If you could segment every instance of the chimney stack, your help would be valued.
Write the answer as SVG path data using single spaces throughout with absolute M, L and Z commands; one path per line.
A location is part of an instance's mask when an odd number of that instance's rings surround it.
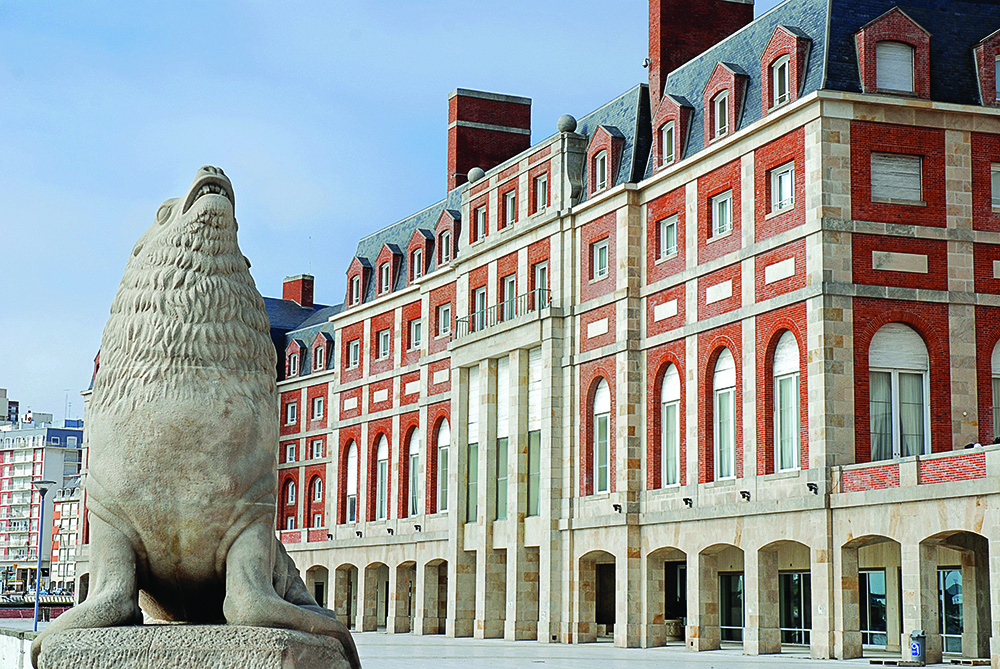
M 753 20 L 753 0 L 649 0 L 649 78 L 652 113 L 656 112 L 663 94 L 664 81 L 670 72 L 703 52 L 749 23 Z
M 474 166 L 488 170 L 525 150 L 531 145 L 530 132 L 531 99 L 527 98 L 463 89 L 457 89 L 449 95 L 448 126 L 448 191 L 467 181 L 467 174 Z
M 313 308 L 313 300 L 314 276 L 307 274 L 302 274 L 296 276 L 286 277 L 283 282 L 283 299 L 294 301 L 300 306 L 306 308 Z

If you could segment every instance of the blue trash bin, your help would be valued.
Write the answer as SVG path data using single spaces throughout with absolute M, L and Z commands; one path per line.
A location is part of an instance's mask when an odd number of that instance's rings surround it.
M 926 663 L 925 656 L 926 636 L 923 630 L 916 630 L 910 633 L 910 651 L 911 661 L 919 662 L 922 665 Z

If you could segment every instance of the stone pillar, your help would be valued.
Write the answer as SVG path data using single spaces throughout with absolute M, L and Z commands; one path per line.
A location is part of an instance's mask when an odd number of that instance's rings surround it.
M 351 620 L 350 612 L 351 604 L 351 571 L 348 569 L 336 569 L 334 572 L 333 605 L 332 609 L 340 620 L 350 627 L 356 628 L 356 620 Z
M 989 538 L 989 593 L 990 605 L 989 642 L 991 665 L 994 669 L 1000 668 L 1000 538 L 995 534 Z
M 756 550 L 756 557 L 752 548 L 744 555 L 744 600 L 746 625 L 744 631 L 744 653 L 750 655 L 781 653 L 781 645 L 779 623 L 779 598 L 778 555 L 776 550 Z
M 448 563 L 449 569 L 448 588 L 449 614 L 446 624 L 446 635 L 452 637 L 473 637 L 476 608 L 475 596 L 476 590 L 476 551 L 460 551 L 455 560 Z
M 373 564 L 364 569 L 363 577 L 359 578 L 358 607 L 358 615 L 361 623 L 356 627 L 362 631 L 373 631 L 377 630 L 378 614 L 378 567 Z
M 387 619 L 387 629 L 389 633 L 409 633 L 412 628 L 412 616 L 414 612 L 410 610 L 410 588 L 414 586 L 415 576 L 415 568 L 407 564 L 397 566 L 395 570 L 390 570 L 390 608 Z M 415 606 L 416 595 L 414 591 L 413 596 Z
M 428 573 L 432 568 L 426 565 L 415 567 L 414 582 L 414 605 L 412 626 L 414 634 L 421 635 L 432 634 L 430 630 L 432 626 L 428 618 L 429 613 L 435 609 L 432 602 L 429 598 L 429 582 L 433 582 L 436 587 L 437 582 L 436 573 L 434 579 L 430 578 Z M 437 588 L 432 588 L 436 592 Z
M 645 585 L 645 596 L 643 600 L 643 610 L 641 638 L 643 648 L 665 645 L 666 639 L 665 624 L 665 594 L 665 558 L 658 556 L 649 556 L 644 562 L 644 568 L 643 581 Z
M 898 642 L 903 632 L 907 633 L 912 630 L 900 628 L 903 603 L 900 598 L 901 588 L 900 572 L 901 562 L 900 564 L 901 555 L 899 551 L 885 549 L 886 544 L 882 544 L 882 550 L 885 567 L 886 595 L 887 641 L 887 651 L 901 651 L 901 647 Z M 908 639 L 904 645 L 908 649 Z
M 942 654 L 942 641 L 938 611 L 938 594 L 936 548 L 925 544 L 915 544 L 909 543 L 901 545 L 903 630 L 900 636 L 901 642 L 901 654 L 903 659 L 910 659 L 909 635 L 912 630 L 923 630 L 926 636 L 926 660 L 928 664 L 940 663 Z
M 962 608 L 964 628 L 962 638 L 962 656 L 968 658 L 983 658 L 989 656 L 990 587 L 988 557 L 979 550 L 962 551 Z
M 810 652 L 812 659 L 832 659 L 834 650 L 833 632 L 834 610 L 834 567 L 831 559 L 831 551 L 827 548 L 812 548 L 810 552 L 811 560 L 811 581 L 812 621 Z
M 687 584 L 688 618 L 686 637 L 688 650 L 702 651 L 719 649 L 721 645 L 721 636 L 719 612 L 719 583 L 716 556 L 703 554 L 688 557 Z
M 468 424 L 469 407 L 468 403 L 469 369 L 452 368 L 451 413 L 451 445 L 449 451 L 449 487 L 448 511 L 449 545 L 447 611 L 445 634 L 450 637 L 469 637 L 473 635 L 476 609 L 476 555 L 475 546 L 465 548 L 465 521 L 467 512 L 466 487 Z M 463 313 L 460 303 L 458 313 Z
M 837 659 L 848 659 L 862 657 L 862 641 L 860 629 L 860 599 L 858 549 L 854 547 L 842 547 L 841 552 L 841 559 L 834 563 L 834 609 L 835 613 L 834 646 L 834 654 Z
M 614 629 L 614 642 L 616 647 L 637 648 L 642 645 L 642 569 L 640 551 L 631 547 L 641 545 L 640 530 L 637 525 L 629 525 L 625 529 L 628 544 L 625 557 L 616 556 L 616 617 Z

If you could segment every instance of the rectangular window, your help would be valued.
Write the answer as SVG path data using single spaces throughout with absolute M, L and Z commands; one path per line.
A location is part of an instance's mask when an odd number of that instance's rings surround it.
M 377 462 L 376 483 L 376 520 L 382 520 L 387 517 L 388 475 L 388 460 L 380 460 Z
M 473 443 L 468 445 L 467 456 L 467 515 L 466 522 L 475 522 L 477 518 L 478 508 L 478 443 Z
M 511 275 L 504 277 L 501 281 L 502 292 L 501 301 L 501 320 L 508 320 L 513 318 L 517 315 L 516 310 L 515 294 L 516 288 L 516 275 Z
M 317 528 L 322 527 L 322 513 L 313 514 L 313 522 L 312 527 Z
M 472 238 L 469 242 L 475 242 L 484 237 L 487 233 L 486 226 L 486 206 L 485 205 L 475 209 L 473 213 L 473 223 Z
M 516 220 L 516 194 L 514 190 L 510 190 L 503 195 L 503 218 L 505 225 L 512 225 Z
M 475 310 L 475 330 L 480 330 L 486 327 L 487 319 L 487 291 L 485 286 L 474 290 L 473 297 L 473 303 Z
M 292 516 L 290 516 L 286 518 L 286 530 L 294 530 L 295 528 L 295 518 Z
M 539 516 L 541 471 L 540 459 L 541 445 L 541 433 L 538 429 L 528 433 L 527 492 L 527 516 Z
M 864 570 L 859 572 L 859 591 L 860 627 L 863 645 L 885 647 L 887 643 L 887 596 L 885 570 Z
M 507 511 L 508 489 L 508 437 L 502 437 L 497 440 L 496 469 L 496 520 L 502 520 L 508 517 Z
M 535 212 L 542 212 L 547 208 L 548 200 L 547 174 L 542 174 L 534 179 Z
M 359 276 L 353 276 L 351 279 L 351 304 L 358 304 L 360 301 L 360 285 L 361 281 Z
M 595 176 L 595 190 L 598 191 L 605 189 L 607 186 L 607 153 L 602 150 L 595 158 L 594 170 Z
M 323 457 L 323 440 L 314 440 L 312 443 L 312 458 L 316 459 Z
M 312 419 L 318 419 L 323 417 L 324 409 L 324 397 L 314 397 L 312 403 Z
M 1000 56 L 995 57 L 995 65 L 994 69 L 995 77 L 995 84 L 994 88 L 998 98 L 1000 98 Z
M 359 365 L 360 351 L 360 339 L 352 340 L 348 345 L 348 368 L 355 368 Z
M 993 431 L 994 439 L 1000 436 L 1000 377 L 992 377 L 992 388 L 993 408 L 992 412 L 993 416 Z
M 285 448 L 286 448 L 285 461 L 286 463 L 290 462 L 294 462 L 296 459 L 296 444 L 287 444 Z
M 962 571 L 961 567 L 938 567 L 938 593 L 939 597 L 938 610 L 940 631 L 943 637 L 943 652 L 948 653 L 962 653 L 962 636 L 964 631 L 964 624 Z
M 391 288 L 390 282 L 391 274 L 391 267 L 389 262 L 381 264 L 380 269 L 380 292 L 383 293 L 388 292 Z
M 314 349 L 313 362 L 313 370 L 316 371 L 322 370 L 325 366 L 325 348 L 322 346 L 318 346 Z
M 735 478 L 734 407 L 735 388 L 714 391 L 714 428 L 716 468 L 716 479 Z
M 298 376 L 298 354 L 293 353 L 289 355 L 289 360 L 288 364 L 289 370 L 289 377 Z
M 437 480 L 438 486 L 437 495 L 438 511 L 446 511 L 448 507 L 449 483 L 449 446 L 443 446 L 438 448 L 438 476 Z
M 417 349 L 421 346 L 422 336 L 422 321 L 418 318 L 410 321 L 409 330 L 409 349 Z
M 347 494 L 347 523 L 357 523 L 357 494 Z
M 548 270 L 547 261 L 538 263 L 534 265 L 534 290 L 536 291 L 535 300 L 535 308 L 541 309 L 547 307 L 549 302 L 548 281 Z
M 772 68 L 773 74 L 773 104 L 775 107 L 786 103 L 790 98 L 790 88 L 789 84 L 790 66 L 790 58 L 787 56 L 783 56 L 776 61 Z
M 438 336 L 446 335 L 450 333 L 451 316 L 450 311 L 450 303 L 438 306 L 437 313 L 437 322 Z
M 595 442 L 594 446 L 595 468 L 595 493 L 601 493 L 609 491 L 610 437 L 610 414 L 604 413 L 595 416 Z
M 661 158 L 661 165 L 668 165 L 674 161 L 674 130 L 675 126 L 673 120 L 664 125 L 661 129 L 660 136 Z
M 384 359 L 389 356 L 390 344 L 390 333 L 389 329 L 385 329 L 378 332 L 377 337 L 378 344 L 377 349 L 377 355 L 378 359 Z
M 672 256 L 678 252 L 678 216 L 674 215 L 659 221 L 659 258 L 663 259 Z
M 286 425 L 294 424 L 297 420 L 297 403 L 293 403 L 286 404 Z
M 592 265 L 592 280 L 602 279 L 608 275 L 609 271 L 609 240 L 605 239 L 593 244 L 591 257 Z
M 409 490 L 409 511 L 408 515 L 411 516 L 418 514 L 419 455 L 412 453 L 409 457 L 409 480 L 408 484 Z
M 877 89 L 912 93 L 914 89 L 914 62 L 913 64 L 914 50 L 912 46 L 900 42 L 882 41 L 876 44 L 876 75 Z
M 771 211 L 775 212 L 790 208 L 794 205 L 794 164 L 787 164 L 771 171 Z
M 991 166 L 991 199 L 993 208 L 1000 208 L 1000 164 L 994 162 Z
M 871 153 L 871 197 L 873 201 L 894 201 L 898 200 L 918 202 L 922 200 L 922 156 L 885 153 Z
M 722 137 L 728 133 L 728 92 L 724 91 L 715 97 L 713 101 L 715 138 Z
M 446 263 L 450 261 L 452 248 L 450 238 L 451 236 L 450 231 L 443 231 L 440 236 L 440 259 L 441 263 Z
M 421 277 L 423 273 L 423 268 L 422 249 L 415 249 L 412 255 L 412 270 L 414 279 Z
M 731 190 L 711 198 L 711 213 L 712 217 L 711 226 L 711 233 L 710 237 L 714 237 L 726 234 L 732 231 L 733 223 L 732 209 L 733 203 L 732 191 Z
M 778 447 L 778 458 L 777 467 L 778 471 L 799 469 L 800 437 L 799 374 L 792 374 L 775 379 L 774 402 L 775 414 L 774 418 L 775 434 L 775 442 Z

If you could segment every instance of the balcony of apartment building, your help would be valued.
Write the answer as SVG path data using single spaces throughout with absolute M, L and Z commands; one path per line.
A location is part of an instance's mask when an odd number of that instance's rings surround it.
M 466 316 L 457 319 L 449 348 L 454 355 L 468 352 L 476 361 L 484 356 L 485 352 L 493 348 L 504 351 L 519 347 L 530 348 L 543 339 L 545 323 L 552 317 L 562 315 L 559 307 L 553 304 L 551 289 L 537 289 L 512 297 L 503 299 L 489 306 L 484 297 L 485 293 L 479 293 L 473 298 L 479 301 L 477 310 Z M 453 357 L 453 364 L 460 366 L 463 361 Z M 470 344 L 477 344 L 473 349 Z

